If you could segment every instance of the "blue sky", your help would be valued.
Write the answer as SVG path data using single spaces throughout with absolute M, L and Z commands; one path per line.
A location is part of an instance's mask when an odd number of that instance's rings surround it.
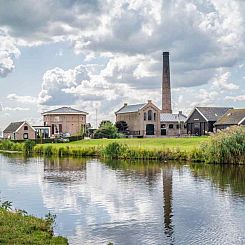
M 162 51 L 169 51 L 171 65 L 172 102 L 174 111 L 183 110 L 187 115 L 195 105 L 210 106 L 231 106 L 239 108 L 245 107 L 245 1 L 233 0 L 151 0 L 147 1 L 139 0 L 120 0 L 116 1 L 106 0 L 82 1 L 62 0 L 56 1 L 12 0 L 14 1 L 0 1 L 0 128 L 4 129 L 10 121 L 28 120 L 33 124 L 42 124 L 40 113 L 45 110 L 60 106 L 67 105 L 89 112 L 89 122 L 95 124 L 95 111 L 98 110 L 98 120 L 106 119 L 114 120 L 114 112 L 126 102 L 131 103 L 141 103 L 151 99 L 159 106 L 161 105 L 161 89 Z

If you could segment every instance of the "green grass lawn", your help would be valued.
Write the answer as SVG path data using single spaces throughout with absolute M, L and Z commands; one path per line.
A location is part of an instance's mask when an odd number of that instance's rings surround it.
M 31 216 L 12 212 L 4 210 L 5 209 L 0 208 L 0 244 L 54 244 L 63 245 L 68 244 L 67 239 L 62 237 L 54 237 L 52 234 L 52 230 L 51 226 L 48 222 L 43 219 L 41 219 Z
M 156 149 L 156 150 L 166 148 L 174 149 L 178 148 L 181 150 L 187 150 L 185 151 L 191 150 L 200 146 L 203 142 L 207 141 L 208 137 L 191 137 L 189 138 L 144 138 L 140 139 L 136 138 L 130 139 L 96 139 L 84 140 L 67 143 L 63 143 L 51 144 L 53 146 L 55 145 L 60 146 L 79 147 L 85 148 L 90 147 L 96 147 L 105 146 L 112 142 L 116 142 L 128 145 L 128 146 L 133 148 L 152 149 Z

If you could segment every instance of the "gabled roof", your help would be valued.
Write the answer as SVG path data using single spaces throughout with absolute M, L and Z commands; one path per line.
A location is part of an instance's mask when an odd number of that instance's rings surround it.
M 45 112 L 42 113 L 42 115 L 51 114 L 86 114 L 86 115 L 89 113 L 79 110 L 69 107 L 62 107 L 60 108 L 59 108 Z
M 244 120 L 245 122 L 245 109 L 230 109 L 221 117 L 218 120 L 215 124 L 216 125 L 240 125 Z
M 147 103 L 145 103 L 141 104 L 127 105 L 125 105 L 120 109 L 116 112 L 116 114 L 121 113 L 119 114 L 124 113 L 137 112 L 144 107 Z
M 30 128 L 35 131 L 35 130 L 29 123 L 25 121 L 20 121 L 22 122 L 13 122 L 9 124 L 7 128 L 2 132 L 5 133 L 12 133 L 16 132 L 25 124 L 27 124 L 29 127 Z
M 186 120 L 187 122 L 192 115 L 195 110 L 197 110 L 202 116 L 206 121 L 216 121 L 230 109 L 234 109 L 230 107 L 195 107 L 192 112 L 191 112 Z
M 161 113 L 160 116 L 160 121 L 163 122 L 185 122 L 187 118 L 185 115 L 178 113 L 180 114 L 165 113 Z
M 207 121 L 216 121 L 230 109 L 232 109 L 233 108 L 223 107 L 196 107 L 197 110 L 204 116 Z
M 13 133 L 14 132 L 20 127 L 24 124 L 24 121 L 20 121 L 22 122 L 13 122 L 9 124 L 7 128 L 2 132 L 4 133 Z

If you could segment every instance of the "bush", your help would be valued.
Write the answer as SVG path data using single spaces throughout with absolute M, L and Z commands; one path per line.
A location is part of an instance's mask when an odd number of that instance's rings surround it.
M 245 162 L 245 127 L 234 126 L 219 132 L 211 136 L 210 141 L 207 142 L 204 148 L 204 157 L 206 162 L 209 163 L 219 163 L 240 164 L 244 164 Z
M 98 139 L 101 138 L 111 138 L 109 139 L 119 138 L 120 136 L 118 132 L 118 131 L 117 127 L 110 122 L 109 121 L 105 121 L 107 122 L 102 123 L 99 128 L 95 131 L 94 136 L 94 138 Z
M 116 142 L 113 142 L 109 144 L 104 148 L 104 154 L 105 156 L 113 159 L 117 159 L 122 158 L 122 154 L 123 156 L 126 151 L 127 151 L 127 147 L 126 146 Z
M 33 152 L 35 144 L 35 142 L 31 140 L 26 140 L 23 144 L 23 151 L 25 154 L 29 154 Z

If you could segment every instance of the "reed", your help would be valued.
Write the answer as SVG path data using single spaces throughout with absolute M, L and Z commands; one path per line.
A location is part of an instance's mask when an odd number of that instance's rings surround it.
M 1 140 L 0 146 L 0 150 L 13 151 L 21 151 L 19 152 L 23 151 L 23 144 L 21 143 L 15 143 L 9 140 L 3 140 L 2 142 Z
M 230 164 L 245 164 L 245 127 L 233 126 L 217 133 L 211 136 L 209 141 L 205 143 L 204 150 L 204 156 L 205 162 L 209 163 Z

